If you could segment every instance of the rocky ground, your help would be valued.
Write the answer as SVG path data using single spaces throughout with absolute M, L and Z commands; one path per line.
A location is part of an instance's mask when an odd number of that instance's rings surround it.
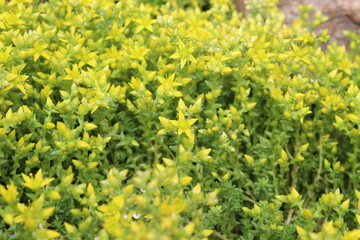
M 317 30 L 329 29 L 330 36 L 332 36 L 330 42 L 337 41 L 341 45 L 347 45 L 349 41 L 346 36 L 343 35 L 343 31 L 347 30 L 355 32 L 359 32 L 360 28 L 360 0 L 282 0 L 280 3 L 280 8 L 286 15 L 286 22 L 289 24 L 295 19 L 299 16 L 298 7 L 299 4 L 314 4 L 313 15 L 316 11 L 320 11 L 329 18 L 326 22 L 320 25 Z

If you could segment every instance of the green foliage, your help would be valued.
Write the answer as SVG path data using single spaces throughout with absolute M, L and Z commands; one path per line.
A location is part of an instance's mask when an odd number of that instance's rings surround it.
M 334 239 L 352 240 L 360 237 L 359 149 L 360 97 L 359 37 L 351 33 L 350 53 L 333 42 L 324 53 L 320 46 L 330 40 L 327 31 L 317 35 L 310 31 L 325 18 L 317 14 L 314 22 L 308 23 L 309 6 L 300 6 L 301 17 L 291 27 L 283 24 L 284 17 L 277 9 L 275 0 L 250 1 L 247 19 L 241 18 L 230 1 L 218 0 L 207 1 L 69 0 L 31 1 L 0 1 L 0 239 L 309 239 Z
M 218 205 L 211 207 L 209 211 L 205 215 L 203 224 L 205 228 L 214 229 L 219 233 L 226 236 L 231 238 L 235 238 L 239 236 L 239 231 L 243 231 L 241 229 L 237 229 L 240 223 L 239 220 L 241 209 L 243 202 L 246 198 L 244 195 L 242 190 L 231 183 L 231 181 L 225 181 L 221 186 L 221 191 L 218 197 Z

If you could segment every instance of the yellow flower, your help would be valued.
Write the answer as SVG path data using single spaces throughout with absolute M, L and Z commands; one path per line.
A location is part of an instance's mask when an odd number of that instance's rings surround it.
M 106 205 L 102 205 L 97 208 L 107 216 L 113 215 L 118 216 L 120 211 L 124 205 L 124 195 L 120 195 L 115 197 Z
M 37 236 L 41 239 L 52 239 L 57 238 L 61 236 L 60 233 L 57 232 L 52 230 L 46 229 L 42 230 L 40 230 L 37 232 Z
M 1 185 L 0 186 L 0 194 L 5 202 L 8 203 L 10 203 L 16 200 L 18 193 L 17 189 L 13 182 L 11 182 L 10 185 L 6 185 L 7 189 Z
M 186 234 L 187 235 L 191 235 L 193 233 L 195 228 L 195 224 L 192 222 L 188 224 L 184 227 L 184 230 Z
M 252 156 L 245 154 L 244 153 L 245 160 L 246 158 L 247 163 L 252 164 L 254 163 L 254 160 Z
M 24 180 L 23 185 L 33 190 L 37 190 L 48 184 L 54 180 L 54 178 L 43 178 L 42 170 L 40 169 L 36 174 L 34 178 L 30 172 L 30 175 L 28 176 L 22 173 L 22 176 Z
M 14 220 L 14 218 L 13 214 L 7 213 L 5 214 L 4 214 L 3 218 L 4 222 L 10 225 L 13 224 Z
M 135 30 L 136 33 L 138 33 L 142 31 L 143 29 L 147 29 L 148 31 L 153 32 L 153 29 L 152 24 L 156 23 L 156 20 L 152 19 L 151 18 L 150 14 L 148 14 L 142 19 L 135 19 L 135 22 L 137 22 L 137 28 Z
M 294 203 L 300 200 L 301 199 L 301 195 L 297 192 L 295 188 L 291 188 L 291 193 L 287 195 L 286 196 L 287 201 L 290 203 Z
M 87 123 L 89 122 L 85 123 L 84 127 L 86 131 L 90 131 L 97 128 L 98 126 L 92 123 Z
M 329 222 L 325 222 L 323 225 L 323 232 L 327 234 L 328 235 L 334 235 L 336 234 L 336 230 L 333 225 L 333 222 L 331 221 Z
M 49 44 L 42 44 L 38 42 L 37 42 L 33 45 L 33 49 L 30 50 L 30 51 L 34 58 L 34 62 L 35 62 L 40 58 L 38 57 L 42 56 L 47 59 L 51 58 L 50 57 L 50 52 L 47 50 L 46 49 L 48 48 Z
M 197 63 L 197 61 L 192 55 L 192 54 L 195 50 L 195 48 L 192 43 L 191 41 L 185 44 L 181 41 L 179 41 L 179 45 L 177 51 L 173 54 L 169 57 L 171 58 L 174 59 L 180 59 L 180 68 L 183 68 L 188 61 L 190 61 L 193 63 Z
M 184 176 L 186 177 L 181 178 L 180 183 L 181 181 L 181 184 L 185 186 L 191 183 L 191 182 L 193 178 L 188 176 Z
M 51 190 L 49 197 L 51 197 L 49 198 L 53 200 L 57 200 L 61 199 L 61 196 L 59 192 L 55 190 L 54 190 L 52 192 Z
M 32 202 L 30 206 L 26 206 L 25 204 L 21 203 L 17 203 L 17 208 L 18 210 L 21 214 L 15 217 L 14 220 L 15 223 L 23 223 L 26 229 L 30 230 L 31 231 L 35 230 L 39 224 L 44 222 L 44 220 L 47 220 L 53 213 L 55 209 L 55 207 L 42 208 L 44 207 L 45 196 L 41 195 L 38 199 Z
M 360 229 L 356 229 L 351 231 L 346 231 L 344 235 L 341 240 L 348 240 L 359 239 L 360 237 Z
M 161 83 L 162 84 L 158 87 L 157 92 L 160 95 L 165 95 L 173 97 L 182 97 L 182 93 L 174 89 L 178 86 L 182 86 L 182 84 L 180 83 L 175 81 L 175 74 L 172 74 L 169 78 L 158 77 L 158 79 Z
M 311 210 L 309 209 L 304 209 L 303 213 L 303 217 L 307 219 L 311 219 L 313 216 L 313 214 Z
M 91 146 L 86 142 L 81 140 L 77 143 L 77 147 L 80 149 L 87 149 L 87 150 L 91 149 Z
M 181 112 L 179 112 L 178 118 L 177 122 L 176 120 L 170 120 L 170 121 L 174 126 L 178 128 L 178 133 L 180 136 L 183 132 L 184 133 L 189 137 L 191 136 L 191 132 L 190 127 L 198 120 L 196 119 L 190 119 L 186 120 L 184 114 Z

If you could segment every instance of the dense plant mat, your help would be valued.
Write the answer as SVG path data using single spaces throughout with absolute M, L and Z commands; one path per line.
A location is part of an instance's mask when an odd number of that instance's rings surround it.
M 230 1 L 190 2 L 168 1 L 51 0 L 46 2 L 27 0 L 1 0 L 0 8 L 0 239 L 237 239 L 300 239 L 353 240 L 360 237 L 359 147 L 360 91 L 359 38 L 352 33 L 351 53 L 347 53 L 344 47 L 331 44 L 324 53 L 320 46 L 330 38 L 325 31 L 317 36 L 310 30 L 324 19 L 318 14 L 313 23 L 307 23 L 308 7 L 301 7 L 302 17 L 289 27 L 283 24 L 284 16 L 278 12 L 274 1 L 251 1 L 246 19 L 236 12 Z

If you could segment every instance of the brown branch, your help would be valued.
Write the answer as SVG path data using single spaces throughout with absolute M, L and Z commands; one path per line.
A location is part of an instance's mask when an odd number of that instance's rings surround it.
M 234 3 L 238 12 L 241 12 L 243 15 L 243 17 L 246 17 L 246 9 L 245 0 L 233 0 Z

